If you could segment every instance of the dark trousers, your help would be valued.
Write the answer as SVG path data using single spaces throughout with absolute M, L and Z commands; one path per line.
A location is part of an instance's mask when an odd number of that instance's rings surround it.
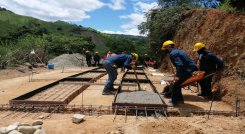
M 183 74 L 179 77 L 179 80 L 173 83 L 172 89 L 172 93 L 171 97 L 173 105 L 174 104 L 176 104 L 181 101 L 184 101 L 181 89 L 181 84 L 186 80 L 192 76 L 191 74 L 187 73 Z
M 99 66 L 99 61 L 95 61 L 95 66 Z
M 201 87 L 201 92 L 203 96 L 211 96 L 212 81 L 212 76 L 209 77 L 204 79 L 199 82 L 199 84 Z
M 86 60 L 88 67 L 92 66 L 91 65 L 91 60 Z

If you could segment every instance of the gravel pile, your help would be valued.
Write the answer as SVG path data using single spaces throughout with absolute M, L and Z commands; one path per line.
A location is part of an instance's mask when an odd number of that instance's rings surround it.
M 46 134 L 46 133 L 42 127 L 43 122 L 41 120 L 37 120 L 31 123 L 32 124 L 26 123 L 22 123 L 16 122 L 12 124 L 7 127 L 0 127 L 0 134 Z
M 78 53 L 74 54 L 64 54 L 54 58 L 54 59 L 49 60 L 48 64 L 49 63 L 50 63 L 54 64 L 54 68 L 57 69 L 67 68 L 80 67 L 86 65 L 86 61 L 85 63 L 86 60 L 84 56 Z
M 134 92 L 123 92 L 118 94 L 116 99 L 116 103 L 132 103 L 149 104 L 163 104 L 158 94 L 145 91 L 138 91 Z

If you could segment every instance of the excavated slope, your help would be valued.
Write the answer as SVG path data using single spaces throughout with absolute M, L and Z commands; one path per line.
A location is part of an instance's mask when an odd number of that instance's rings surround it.
M 178 47 L 178 48 L 182 49 L 192 56 L 192 58 L 196 58 L 196 54 L 192 52 L 193 46 L 196 42 L 201 42 L 205 43 L 207 48 L 225 61 L 225 65 L 226 69 L 224 73 L 227 75 L 233 75 L 235 74 L 241 77 L 245 78 L 245 15 L 242 15 L 222 12 L 222 11 L 214 9 L 207 10 L 193 10 L 184 16 L 184 20 L 182 25 L 179 29 L 174 39 Z
M 193 10 L 186 14 L 183 21 L 181 27 L 177 30 L 176 35 L 174 40 L 177 47 L 183 50 L 189 54 L 193 59 L 197 59 L 197 55 L 192 51 L 193 47 L 196 42 L 201 42 L 205 43 L 207 48 L 212 52 L 217 55 L 224 60 L 225 64 L 225 68 L 224 72 L 225 76 L 221 81 L 219 88 L 223 91 L 223 95 L 222 101 L 224 101 L 235 106 L 237 95 L 240 99 L 241 103 L 241 110 L 245 110 L 245 47 L 245 15 L 239 14 L 230 13 L 226 13 L 216 9 L 203 10 L 197 9 L 199 10 Z

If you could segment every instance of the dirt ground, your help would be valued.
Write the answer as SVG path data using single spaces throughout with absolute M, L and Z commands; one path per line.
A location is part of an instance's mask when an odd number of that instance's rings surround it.
M 211 133 L 222 134 L 226 133 L 235 134 L 241 134 L 245 133 L 245 117 L 233 117 L 213 116 L 208 120 L 206 116 L 181 117 L 170 117 L 167 119 L 163 117 L 156 119 L 152 117 L 144 118 L 146 117 L 140 117 L 136 120 L 134 116 L 128 116 L 125 123 L 125 116 L 117 116 L 114 122 L 113 121 L 114 115 L 92 116 L 86 116 L 84 121 L 80 124 L 76 124 L 72 123 L 71 119 L 72 115 L 68 114 L 57 114 L 48 119 L 44 120 L 43 128 L 46 130 L 47 134 L 95 134 L 99 133 L 104 134 L 157 134 L 164 134 L 162 133 L 171 134 L 177 134 L 181 133 L 188 134 L 205 134 Z M 6 126 L 14 122 L 21 122 L 30 123 L 34 120 L 29 118 L 20 119 L 5 119 L 0 121 L 0 126 Z
M 245 120 L 244 116 L 236 117 L 214 116 L 212 114 L 210 120 L 205 116 L 179 117 L 169 117 L 167 120 L 164 116 L 158 119 L 151 117 L 140 117 L 136 120 L 136 116 L 128 116 L 126 119 L 125 116 L 117 115 L 115 121 L 113 121 L 114 115 L 90 116 L 86 116 L 84 121 L 79 124 L 73 124 L 71 120 L 72 114 L 53 114 L 51 118 L 45 119 L 43 127 L 48 134 L 68 134 L 106 133 L 144 134 L 156 133 L 172 133 L 176 134 L 181 133 L 192 133 L 196 134 L 205 133 L 232 133 L 236 134 L 245 133 L 245 126 L 244 122 Z M 92 68 L 77 68 L 67 70 L 63 73 L 59 70 L 47 70 L 34 75 L 32 82 L 29 82 L 29 75 L 12 78 L 7 78 L 0 80 L 0 104 L 8 104 L 9 100 L 28 92 L 62 78 L 87 70 Z M 111 105 L 114 98 L 113 95 L 105 96 L 101 95 L 103 86 L 95 85 L 88 88 L 81 94 L 74 99 L 69 104 L 99 105 Z M 197 96 L 190 90 L 183 90 L 185 104 L 179 108 L 203 109 L 208 110 L 211 102 Z M 3 118 L 3 116 L 8 113 L 0 111 L 0 127 L 7 126 L 15 122 L 31 122 L 36 119 L 29 117 L 24 118 L 18 117 L 13 118 L 9 117 Z M 213 110 L 231 111 L 235 108 L 224 101 L 215 101 L 213 104 Z M 155 84 L 154 84 L 159 92 L 163 89 L 164 85 L 158 83 L 162 76 L 152 76 L 150 71 L 146 71 L 148 76 Z M 105 82 L 108 76 L 106 74 L 99 82 Z M 119 82 L 122 75 L 120 72 L 116 81 Z M 169 99 L 163 98 L 166 103 Z

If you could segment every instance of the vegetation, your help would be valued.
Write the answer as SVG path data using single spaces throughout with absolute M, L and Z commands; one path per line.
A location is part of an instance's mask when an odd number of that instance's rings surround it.
M 86 50 L 93 51 L 95 50 L 100 52 L 100 54 L 106 54 L 108 50 L 110 50 L 116 53 L 121 53 L 121 51 L 125 50 L 129 52 L 136 51 L 140 51 L 143 56 L 144 47 L 146 46 L 145 39 L 142 37 L 118 35 L 112 35 L 101 33 L 91 28 L 87 28 L 67 23 L 62 21 L 52 22 L 47 22 L 30 17 L 23 16 L 15 14 L 3 8 L 0 8 L 0 27 L 1 31 L 0 36 L 0 68 L 5 68 L 9 66 L 15 66 L 23 63 L 28 62 L 30 53 L 33 49 L 40 58 L 36 60 L 45 64 L 50 58 L 66 53 L 84 53 Z M 99 45 L 92 40 L 92 36 L 83 36 L 81 32 L 88 32 L 92 34 L 97 38 L 104 41 L 105 44 Z
M 158 58 L 159 57 L 163 57 L 165 54 L 160 49 L 163 42 L 164 41 L 173 39 L 178 28 L 180 27 L 185 15 L 191 10 L 195 8 L 216 8 L 220 7 L 222 10 L 229 11 L 233 11 L 236 9 L 241 9 L 242 4 L 244 8 L 244 1 L 242 0 L 158 0 L 159 4 L 162 8 L 152 10 L 148 13 L 146 14 L 147 20 L 147 21 L 142 23 L 139 27 L 142 33 L 148 33 L 148 41 L 150 49 L 148 49 L 150 54 L 153 55 L 153 58 L 161 60 L 163 60 Z
M 192 5 L 205 7 L 210 8 L 216 8 L 221 6 L 221 9 L 227 11 L 240 11 L 244 12 L 245 10 L 245 1 L 243 0 L 158 0 L 159 4 L 160 5 L 164 7 L 177 6 L 179 6 L 183 4 L 187 4 Z
M 185 4 L 181 5 L 183 6 L 170 6 L 172 7 L 157 9 L 150 12 L 152 13 L 147 14 L 147 22 L 143 23 L 142 24 L 140 27 L 142 32 L 147 33 L 148 33 L 148 40 L 150 45 L 151 55 L 153 55 L 157 57 L 159 57 L 159 54 L 161 54 L 161 50 L 160 49 L 163 42 L 164 41 L 173 39 L 176 31 L 180 25 L 183 18 L 183 15 L 193 7 Z
M 232 8 L 231 1 L 230 0 L 223 0 L 225 1 L 221 4 L 220 9 L 227 12 L 233 12 L 237 9 L 233 7 Z

